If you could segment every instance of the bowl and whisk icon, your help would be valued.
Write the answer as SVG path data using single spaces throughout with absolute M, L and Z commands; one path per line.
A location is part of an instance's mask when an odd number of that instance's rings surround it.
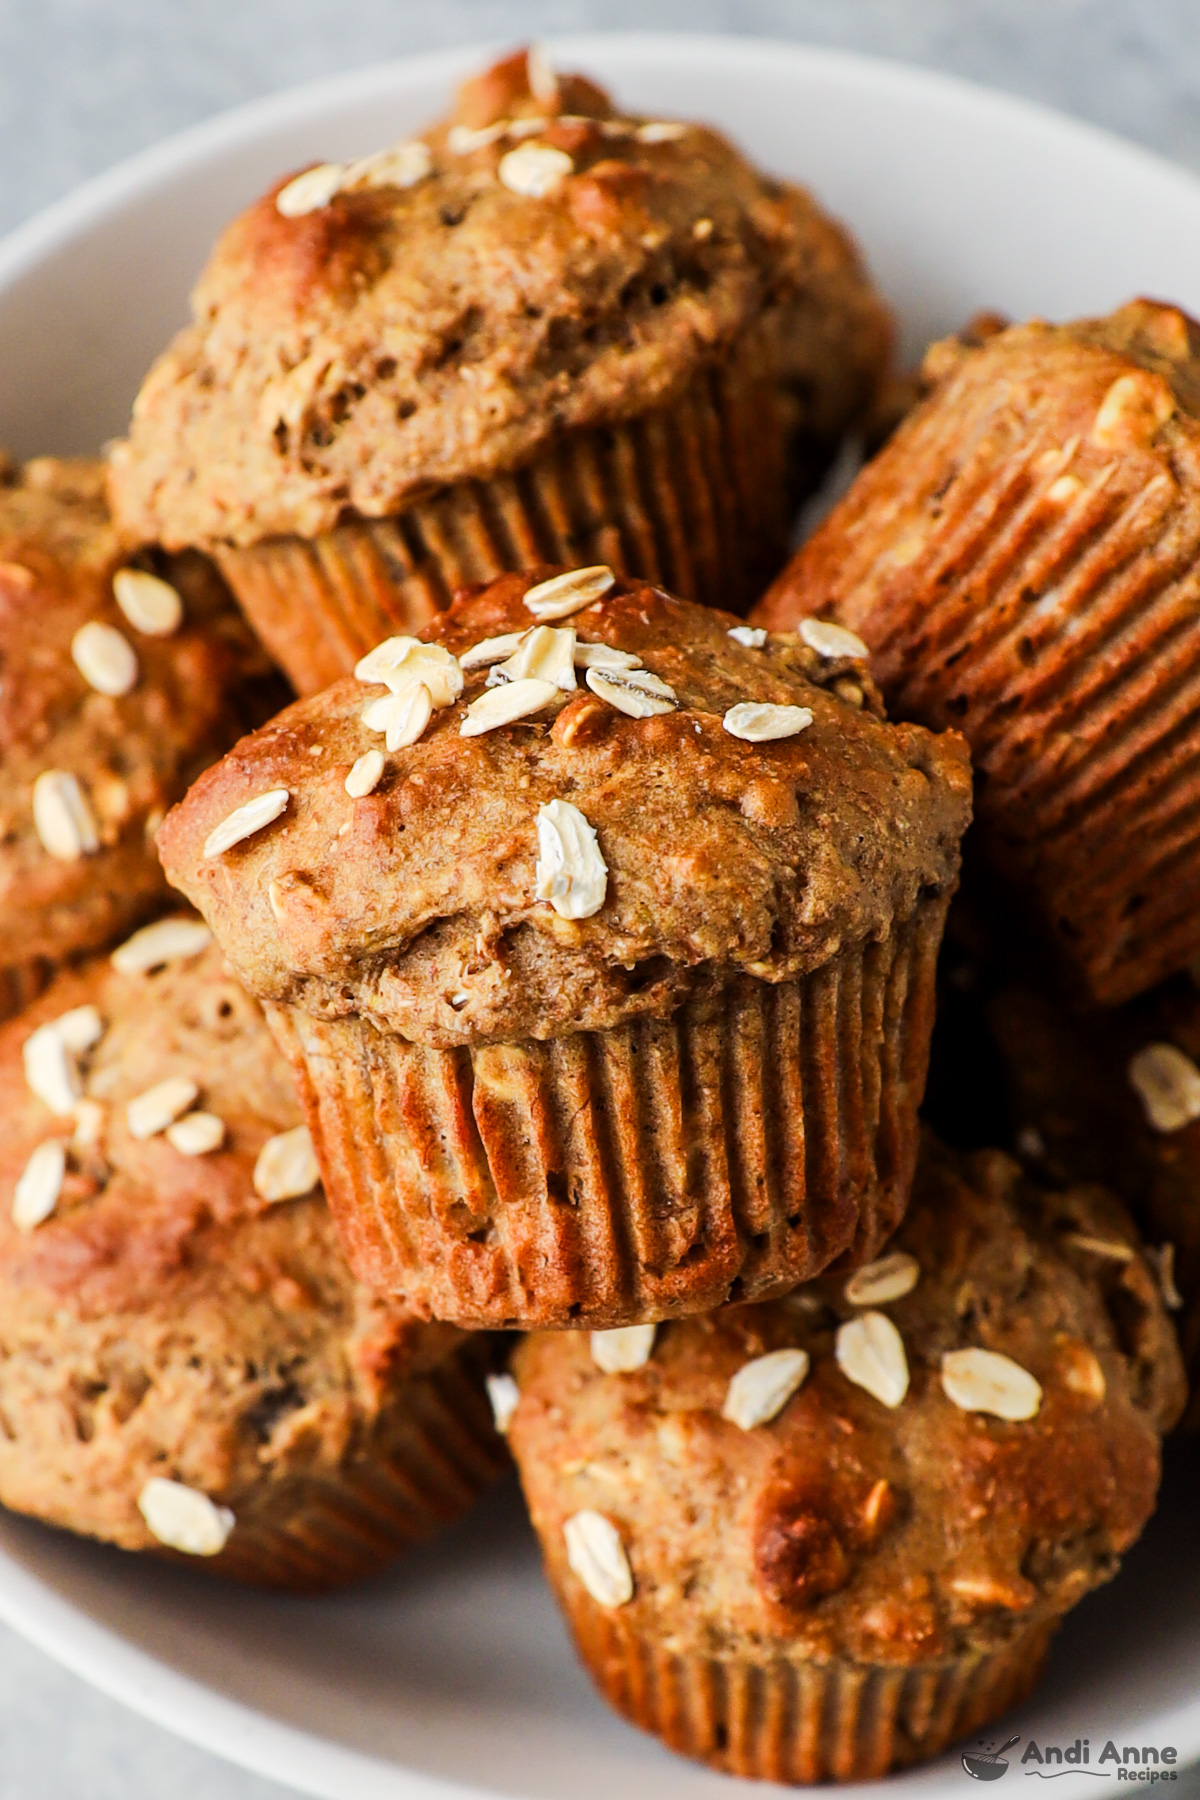
M 989 1781 L 999 1779 L 1008 1769 L 1008 1762 L 1004 1760 L 1005 1754 L 1019 1742 L 1019 1734 L 1010 1737 L 999 1749 L 962 1754 L 963 1767 L 969 1775 L 978 1780 Z

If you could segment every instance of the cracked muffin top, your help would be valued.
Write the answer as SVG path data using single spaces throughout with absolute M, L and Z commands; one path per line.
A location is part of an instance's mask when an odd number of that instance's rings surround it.
M 540 1333 L 524 1341 L 513 1362 L 520 1396 L 509 1434 L 545 1553 L 563 1583 L 579 1583 L 566 1561 L 565 1527 L 582 1515 L 602 1515 L 609 1589 L 587 1587 L 600 1604 L 622 1604 L 663 1650 L 768 1659 L 785 1654 L 910 1666 L 998 1646 L 1020 1625 L 1063 1612 L 1112 1572 L 1151 1514 L 1159 1479 L 1159 1435 L 1178 1415 L 1183 1389 L 1174 1335 L 1126 1214 L 1101 1188 L 1048 1194 L 997 1151 L 961 1160 L 928 1145 L 908 1216 L 881 1263 L 807 1284 L 786 1299 L 658 1326 L 645 1361 L 626 1354 L 621 1374 L 608 1337 Z M 1129 1249 L 1126 1261 L 1095 1254 L 1097 1239 Z
M 160 920 L 117 952 L 59 976 L 35 1005 L 0 1029 L 0 1287 L 0 1500 L 19 1510 L 138 1549 L 157 1543 L 137 1504 L 146 1480 L 161 1476 L 218 1499 L 249 1527 L 269 1513 L 270 1491 L 291 1480 L 328 1475 L 363 1446 L 403 1375 L 434 1366 L 462 1339 L 454 1329 L 418 1323 L 397 1303 L 378 1300 L 355 1283 L 339 1251 L 291 1079 L 256 1006 L 239 986 L 200 920 Z
M 203 769 L 282 700 L 283 691 L 208 562 L 194 553 L 171 561 L 169 587 L 145 570 L 126 570 L 105 504 L 101 463 L 45 459 L 5 469 L 0 491 L 0 969 L 40 956 L 54 961 L 108 942 L 165 897 L 166 887 L 152 838 L 166 810 Z
M 358 1011 L 398 1035 L 439 1047 L 604 1028 L 638 1015 L 665 1016 L 701 981 L 742 973 L 781 982 L 825 963 L 845 944 L 883 936 L 930 891 L 953 884 L 970 807 L 970 775 L 961 739 L 883 720 L 853 637 L 755 634 L 728 615 L 593 570 L 505 576 L 440 617 L 425 643 L 394 639 L 360 663 L 360 674 L 290 708 L 202 777 L 158 834 L 167 874 L 207 918 L 247 986 L 258 996 L 333 1018 Z
M 797 397 L 810 431 L 833 440 L 869 404 L 889 353 L 890 322 L 848 237 L 800 188 L 762 176 L 718 134 L 699 125 L 618 115 L 601 89 L 520 52 L 464 86 L 451 116 L 418 139 L 348 165 L 327 165 L 277 185 L 225 230 L 193 295 L 193 319 L 154 366 L 136 403 L 129 439 L 113 451 L 113 505 L 129 539 L 168 545 L 248 544 L 275 533 L 318 534 L 350 518 L 389 515 L 434 487 L 522 465 L 563 428 L 608 424 L 671 402 L 692 376 L 754 330 L 750 350 Z

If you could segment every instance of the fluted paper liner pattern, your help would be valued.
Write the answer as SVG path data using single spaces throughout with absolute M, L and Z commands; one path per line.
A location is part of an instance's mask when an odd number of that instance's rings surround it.
M 536 564 L 607 565 L 657 583 L 684 597 L 744 612 L 786 555 L 785 445 L 775 386 L 735 363 L 703 372 L 671 407 L 622 424 L 564 434 L 546 453 L 519 471 L 451 486 L 388 518 L 352 522 L 312 540 L 288 535 L 217 553 L 220 566 L 254 629 L 301 694 L 312 693 L 349 672 L 364 653 L 390 635 L 417 632 L 449 604 L 457 590 Z
M 384 1034 L 367 1020 L 322 1021 L 295 1010 L 268 1008 L 272 1028 L 294 1070 L 323 1170 L 326 1192 L 350 1262 L 364 1283 L 403 1296 L 415 1310 L 472 1327 L 617 1326 L 682 1315 L 786 1291 L 848 1252 L 866 1259 L 882 1245 L 901 1219 L 911 1185 L 934 1005 L 934 968 L 948 897 L 934 895 L 882 942 L 852 945 L 808 977 L 775 985 L 743 976 L 695 995 L 671 1017 L 547 1041 L 437 1051 Z

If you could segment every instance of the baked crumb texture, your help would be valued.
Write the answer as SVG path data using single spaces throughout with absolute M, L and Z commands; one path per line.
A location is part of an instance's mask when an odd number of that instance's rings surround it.
M 846 429 L 869 408 L 890 358 L 891 322 L 848 235 L 801 189 L 760 174 L 719 135 L 703 126 L 622 116 L 593 84 L 567 74 L 535 97 L 522 52 L 465 86 L 450 117 L 395 151 L 279 183 L 225 231 L 193 296 L 193 319 L 154 366 L 137 401 L 128 439 L 112 452 L 113 503 L 128 541 L 211 549 L 272 652 L 304 693 L 333 680 L 390 630 L 418 628 L 461 587 L 540 562 L 606 562 L 709 602 L 743 610 L 785 559 L 788 509 L 822 474 Z
M 884 721 L 860 656 L 824 655 L 795 634 L 758 640 L 733 618 L 612 577 L 597 598 L 573 574 L 506 577 L 455 608 L 393 668 L 382 651 L 351 679 L 291 708 L 199 781 L 159 834 L 168 875 L 203 912 L 247 986 L 261 999 L 297 1076 L 347 1250 L 360 1276 L 427 1312 L 469 1325 L 624 1325 L 792 1286 L 850 1248 L 869 1256 L 897 1222 L 909 1187 L 932 1016 L 934 960 L 969 809 L 969 775 L 961 739 Z M 345 786 L 371 746 L 385 766 L 360 798 Z
M 1194 568 L 1200 540 L 1200 328 L 1176 308 L 1141 299 L 1106 317 L 1054 327 L 1039 321 L 934 347 L 926 364 L 933 388 L 769 592 L 756 615 L 759 623 L 788 628 L 806 613 L 829 614 L 859 633 L 871 646 L 873 670 L 895 715 L 964 731 L 977 768 L 980 839 L 993 864 L 1024 891 L 1092 999 L 1109 1004 L 1133 996 L 1185 965 L 1200 951 L 1200 838 L 1197 834 L 1200 680 Z
M 461 1514 L 506 1463 L 483 1392 L 491 1345 L 415 1319 L 400 1305 L 373 1297 L 355 1283 L 341 1256 L 311 1160 L 296 1155 L 304 1130 L 290 1077 L 256 1008 L 212 944 L 197 951 L 194 920 L 191 952 L 123 975 L 101 957 L 58 979 L 29 1011 L 0 1030 L 0 1379 L 0 1499 L 6 1507 L 131 1550 L 184 1556 L 189 1566 L 251 1582 L 296 1589 L 328 1588 L 365 1575 Z
M 109 943 L 167 900 L 168 889 L 153 842 L 162 817 L 199 773 L 288 697 L 246 628 L 214 566 L 196 552 L 130 569 L 108 517 L 100 462 L 44 459 L 5 468 L 0 486 L 0 1018 L 20 1009 L 64 959 Z M 168 618 L 139 604 L 139 583 L 174 606 Z M 113 589 L 134 581 L 127 612 Z
M 575 1334 L 534 1334 L 517 1349 L 513 1369 L 520 1396 L 508 1429 L 550 1577 L 591 1675 L 618 1710 L 672 1747 L 737 1775 L 794 1782 L 868 1779 L 927 1757 L 999 1716 L 1030 1689 L 1059 1618 L 1112 1573 L 1151 1515 L 1159 1478 L 1159 1439 L 1182 1405 L 1182 1376 L 1171 1326 L 1127 1215 L 1103 1189 L 1042 1190 L 998 1151 L 959 1161 L 928 1143 L 909 1212 L 869 1301 L 840 1275 L 808 1284 L 785 1299 L 659 1326 L 647 1358 L 627 1373 L 606 1373 L 595 1342 Z M 768 1396 L 765 1417 L 741 1414 L 748 1380 L 789 1360 L 800 1384 Z M 1087 1239 L 1122 1245 L 1126 1260 L 1096 1257 Z

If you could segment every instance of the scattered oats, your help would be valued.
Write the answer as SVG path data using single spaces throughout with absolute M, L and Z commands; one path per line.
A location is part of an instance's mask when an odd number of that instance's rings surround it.
M 1100 1239 L 1084 1233 L 1069 1232 L 1062 1235 L 1062 1243 L 1076 1249 L 1092 1253 L 1105 1259 L 1126 1263 L 1134 1259 L 1135 1252 L 1130 1245 L 1119 1240 L 1110 1240 Z
M 617 1374 L 632 1372 L 644 1366 L 651 1358 L 657 1327 L 653 1324 L 649 1324 L 592 1332 L 590 1338 L 591 1357 L 596 1366 L 606 1373 Z
M 182 1483 L 161 1477 L 151 1477 L 144 1485 L 138 1497 L 138 1507 L 151 1533 L 164 1545 L 188 1555 L 212 1556 L 221 1553 L 235 1525 L 235 1515 L 230 1509 L 216 1504 L 205 1494 Z
M 801 620 L 798 629 L 801 639 L 820 656 L 827 659 L 842 658 L 865 659 L 869 656 L 868 646 L 853 632 L 830 621 L 808 617 Z
M 489 1374 L 486 1378 L 486 1389 L 492 1410 L 495 1428 L 499 1435 L 506 1436 L 520 1398 L 518 1385 L 510 1373 Z
M 33 783 L 32 800 L 35 829 L 44 849 L 59 861 L 75 861 L 98 850 L 100 846 L 99 831 L 91 805 L 77 777 L 72 773 L 50 768 L 39 774 Z
M 712 219 L 708 217 L 700 217 L 694 222 L 692 230 L 693 237 L 699 241 L 705 241 L 711 237 L 714 229 L 714 224 Z
M 450 997 L 449 1003 L 454 1010 L 461 1011 L 469 1002 L 471 997 L 469 992 L 465 990 L 456 990 Z
M 586 684 L 599 698 L 628 716 L 642 718 L 664 714 L 677 709 L 678 701 L 674 691 L 669 685 L 646 669 L 618 670 L 590 668 L 585 673 Z
M 487 690 L 470 704 L 460 726 L 460 735 L 468 737 L 484 734 L 542 711 L 561 692 L 554 684 L 546 681 L 528 678 Z
M 529 47 L 526 57 L 526 78 L 529 91 L 532 97 L 543 105 L 554 106 L 558 100 L 558 79 L 550 57 L 542 45 L 535 43 Z
M 426 143 L 417 139 L 399 143 L 355 161 L 346 167 L 339 185 L 340 191 L 348 192 L 385 187 L 404 189 L 417 185 L 431 174 L 434 166 L 432 153 Z
M 594 1600 L 605 1608 L 616 1608 L 628 1602 L 634 1593 L 632 1571 L 619 1533 L 609 1519 L 595 1510 L 585 1509 L 566 1520 L 563 1528 L 568 1564 Z
M 729 629 L 727 635 L 743 647 L 752 648 L 761 648 L 765 645 L 768 635 L 765 628 L 756 628 L 742 624 Z
M 89 621 L 77 629 L 72 639 L 71 652 L 74 663 L 86 682 L 96 691 L 109 697 L 119 697 L 129 692 L 137 682 L 139 671 L 138 658 L 133 648 L 118 629 L 99 621 Z
M 464 684 L 461 667 L 457 659 L 441 645 L 430 644 L 408 637 L 397 637 L 380 644 L 356 665 L 355 676 L 362 682 L 384 684 L 395 695 L 417 682 L 428 687 L 434 705 L 439 708 L 451 705 L 461 693 Z
M 1083 491 L 1083 484 L 1078 478 L 1070 474 L 1064 474 L 1055 479 L 1046 492 L 1046 498 L 1053 504 L 1064 505 L 1074 500 L 1079 493 Z
M 558 628 L 540 623 L 524 634 L 517 649 L 504 663 L 492 669 L 488 685 L 496 685 L 500 682 L 531 678 L 548 681 L 561 690 L 570 691 L 576 688 L 574 665 L 576 634 L 573 627 Z
M 724 729 L 735 737 L 748 742 L 774 741 L 794 736 L 812 725 L 814 716 L 810 708 L 766 703 L 742 702 L 727 710 L 723 720 Z
M 596 668 L 608 670 L 632 670 L 642 668 L 641 658 L 635 654 L 601 643 L 581 643 L 577 641 L 575 646 L 574 661 L 577 668 Z
M 35 1030 L 23 1043 L 23 1058 L 25 1081 L 32 1093 L 56 1116 L 67 1117 L 73 1113 L 82 1093 L 82 1084 L 75 1055 L 68 1047 L 54 1022 L 48 1022 Z
M 858 683 L 847 677 L 842 677 L 833 683 L 832 691 L 841 700 L 857 709 L 863 706 L 865 698 L 864 690 Z
M 566 152 L 546 145 L 526 141 L 501 157 L 497 172 L 500 182 L 512 192 L 527 197 L 540 199 L 551 195 L 574 170 L 573 160 Z
M 432 695 L 424 682 L 412 682 L 396 693 L 389 693 L 367 703 L 362 709 L 361 720 L 368 729 L 384 732 L 387 749 L 392 752 L 418 742 L 430 722 L 434 708 Z
M 145 1140 L 161 1133 L 193 1105 L 199 1094 L 198 1084 L 189 1077 L 177 1076 L 164 1079 L 129 1102 L 126 1108 L 126 1121 L 131 1136 L 138 1140 Z
M 157 637 L 173 635 L 179 628 L 184 618 L 184 604 L 178 590 L 168 582 L 146 571 L 126 567 L 113 576 L 113 590 L 118 606 L 129 624 L 144 635 Z
M 366 752 L 357 759 L 346 777 L 344 785 L 346 793 L 353 799 L 364 797 L 373 792 L 381 778 L 385 767 L 385 757 L 377 748 Z
M 459 155 L 469 154 L 479 149 L 484 148 L 497 141 L 506 134 L 510 124 L 509 120 L 501 120 L 480 128 L 473 128 L 462 125 L 452 125 L 447 134 L 447 148 L 452 154 Z
M 846 1301 L 855 1306 L 880 1306 L 904 1297 L 916 1287 L 920 1274 L 920 1266 L 916 1258 L 905 1252 L 895 1252 L 862 1267 L 851 1275 L 845 1285 L 844 1294 Z
M 635 135 L 640 142 L 650 145 L 677 141 L 685 135 L 688 129 L 686 124 L 675 121 L 651 121 L 637 127 Z
M 524 631 L 516 631 L 481 641 L 469 649 L 458 658 L 460 667 L 464 672 L 488 667 L 504 661 L 515 651 L 525 635 Z
M 1106 1380 L 1100 1362 L 1089 1346 L 1079 1342 L 1066 1342 L 1059 1345 L 1059 1357 L 1064 1384 L 1068 1390 L 1096 1404 L 1102 1403 L 1106 1393 Z
M 1127 430 L 1133 429 L 1146 441 L 1176 411 L 1176 403 L 1168 383 L 1160 376 L 1141 370 L 1117 378 L 1110 386 L 1097 412 L 1090 435 L 1103 449 L 1118 446 Z
M 1016 1146 L 1018 1154 L 1027 1160 L 1040 1161 L 1046 1156 L 1046 1143 L 1041 1133 L 1036 1127 L 1028 1126 L 1023 1128 L 1017 1133 Z
M 306 171 L 284 186 L 276 196 L 276 209 L 282 216 L 290 218 L 299 217 L 324 208 L 339 191 L 346 171 L 343 163 L 331 162 L 318 165 Z
M 533 586 L 524 595 L 524 605 L 540 622 L 553 621 L 571 616 L 602 597 L 615 584 L 616 576 L 608 565 L 594 565 L 565 572 Z
M 51 1028 L 56 1032 L 68 1051 L 77 1056 L 82 1056 L 97 1045 L 104 1033 L 104 1023 L 98 1010 L 91 1002 L 68 1010 L 52 1022 Z
M 1185 1301 L 1176 1284 L 1175 1271 L 1176 1245 L 1167 1241 L 1156 1250 L 1148 1249 L 1147 1256 L 1157 1273 L 1163 1301 L 1168 1310 L 1177 1311 L 1183 1308 Z
M 86 1097 L 78 1101 L 75 1111 L 75 1127 L 71 1140 L 71 1148 L 80 1151 L 91 1149 L 99 1143 L 106 1119 L 106 1110 L 102 1103 Z
M 1030 1420 L 1038 1413 L 1042 1398 L 1042 1388 L 1031 1374 L 1005 1355 L 979 1348 L 968 1348 L 946 1353 L 942 1359 L 942 1386 L 948 1398 L 963 1411 L 988 1413 L 1012 1422 Z
M 891 1320 L 878 1311 L 869 1311 L 841 1325 L 837 1334 L 835 1352 L 838 1365 L 846 1377 L 891 1409 L 899 1406 L 908 1392 L 909 1373 L 903 1340 Z
M 801 1349 L 787 1348 L 763 1355 L 744 1364 L 731 1378 L 722 1408 L 721 1417 L 745 1430 L 749 1431 L 775 1418 L 806 1379 L 810 1365 L 808 1353 Z
M 223 1120 L 211 1113 L 196 1111 L 179 1118 L 167 1127 L 165 1134 L 167 1140 L 176 1151 L 187 1156 L 202 1156 L 219 1149 L 224 1141 L 226 1130 Z
M 259 794 L 233 811 L 206 838 L 202 853 L 204 858 L 213 859 L 266 827 L 280 817 L 287 807 L 291 796 L 288 788 L 278 787 Z
M 536 865 L 536 899 L 549 902 L 560 918 L 581 919 L 595 915 L 604 904 L 607 887 L 607 866 L 599 848 L 595 830 L 580 810 L 570 802 L 556 799 L 540 807 L 537 820 L 538 854 Z
M 253 1174 L 253 1187 L 260 1197 L 269 1202 L 278 1202 L 308 1195 L 322 1179 L 308 1126 L 302 1125 L 273 1136 L 265 1142 L 257 1158 Z
M 147 973 L 167 964 L 188 959 L 201 953 L 212 941 L 211 931 L 202 920 L 176 916 L 160 920 L 137 931 L 111 954 L 111 964 L 119 974 L 128 975 Z
M 507 123 L 506 134 L 511 140 L 517 141 L 540 134 L 552 121 L 547 116 L 531 116 L 511 120 Z
M 61 1193 L 66 1167 L 65 1145 L 61 1139 L 51 1139 L 42 1142 L 35 1148 L 15 1186 L 12 1204 L 12 1220 L 18 1230 L 27 1233 L 46 1220 L 54 1211 Z
M 1200 1116 L 1200 1068 L 1172 1043 L 1152 1043 L 1139 1050 L 1128 1064 L 1128 1078 L 1142 1102 L 1148 1122 L 1154 1130 L 1165 1133 L 1179 1130 Z

